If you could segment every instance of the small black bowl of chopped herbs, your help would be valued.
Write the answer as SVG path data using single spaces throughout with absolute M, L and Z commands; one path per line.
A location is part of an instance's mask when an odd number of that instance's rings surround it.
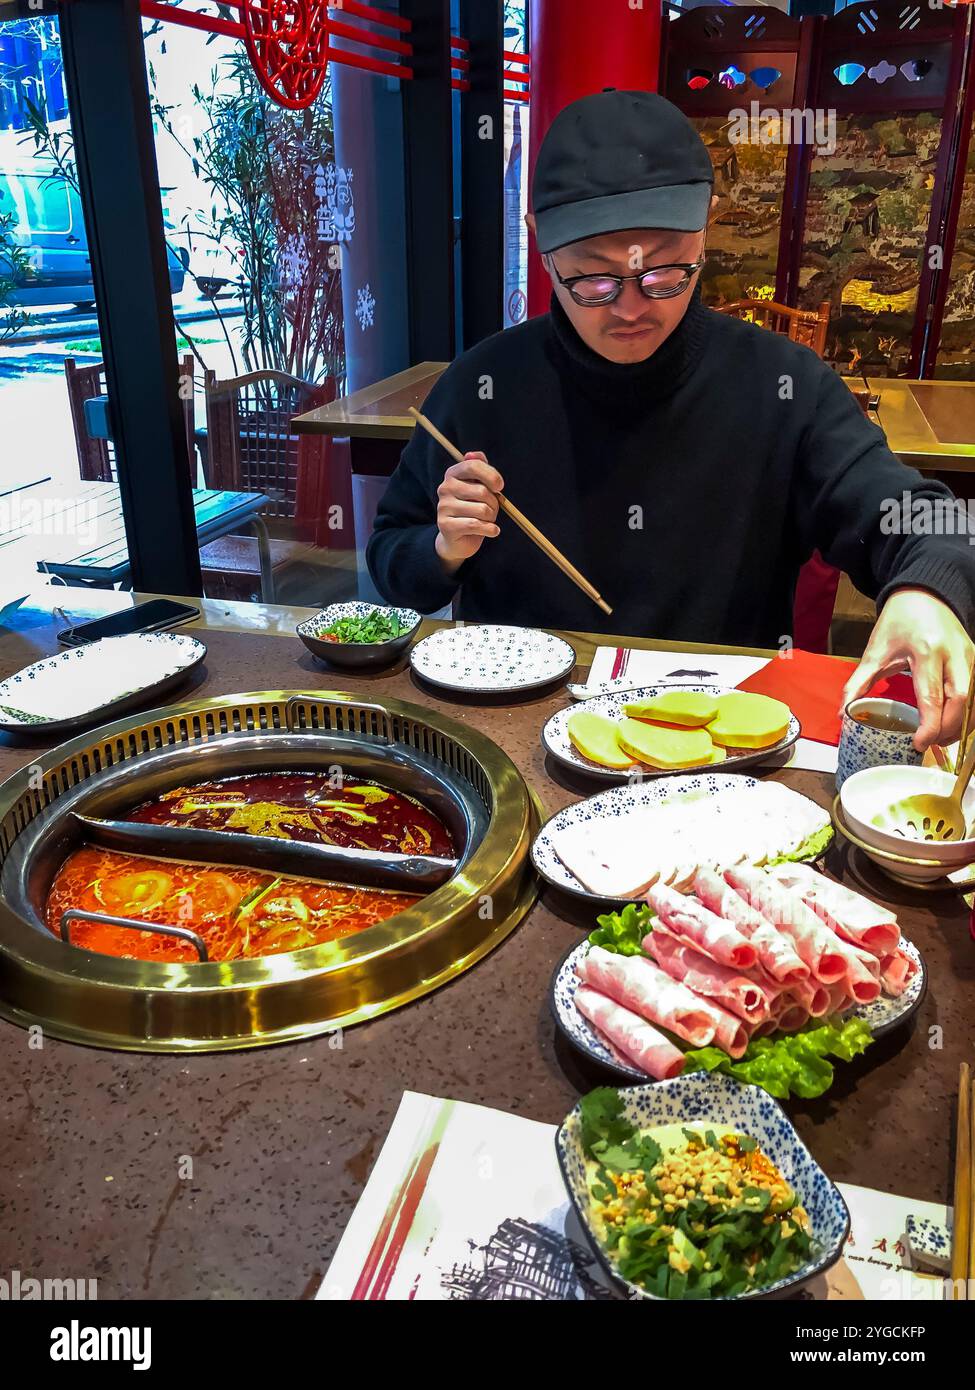
M 419 628 L 422 616 L 413 609 L 377 606 L 366 602 L 335 603 L 297 626 L 297 634 L 304 645 L 316 658 L 330 665 L 355 669 L 380 668 L 390 665 L 407 649 Z

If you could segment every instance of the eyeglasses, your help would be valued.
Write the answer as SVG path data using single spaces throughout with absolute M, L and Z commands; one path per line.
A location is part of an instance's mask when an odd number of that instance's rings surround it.
M 567 289 L 575 303 L 585 307 L 594 307 L 614 302 L 622 294 L 625 281 L 636 281 L 643 295 L 651 299 L 673 298 L 685 292 L 693 275 L 703 267 L 704 261 L 657 266 L 632 276 L 597 275 L 561 276 L 551 254 L 548 258 L 560 285 Z

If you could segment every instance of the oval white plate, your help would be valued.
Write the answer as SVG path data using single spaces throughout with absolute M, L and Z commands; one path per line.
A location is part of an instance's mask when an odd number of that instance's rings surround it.
M 0 684 L 0 729 L 16 732 L 31 730 L 48 733 L 78 728 L 140 702 L 148 695 L 172 687 L 206 656 L 206 646 L 194 637 L 176 633 L 137 633 L 100 639 L 34 662 Z
M 731 790 L 748 794 L 750 790 L 769 785 L 749 776 L 725 772 L 709 772 L 690 775 L 678 775 L 610 788 L 569 806 L 554 815 L 540 830 L 532 845 L 532 861 L 537 872 L 549 885 L 594 903 L 603 903 L 609 900 L 586 889 L 561 861 L 554 848 L 553 838 L 564 826 L 609 819 L 624 820 L 642 806 L 663 804 L 687 796 L 700 797 L 703 813 L 735 815 L 736 796 L 728 806 L 719 806 L 724 792 Z M 797 812 L 801 808 L 804 816 L 814 813 L 823 827 L 831 824 L 830 814 L 810 799 L 778 783 L 771 783 L 787 794 L 783 801 L 787 807 L 794 797 Z M 783 827 L 782 853 L 791 852 L 790 828 L 786 822 Z
M 575 666 L 576 653 L 568 643 L 545 631 L 522 627 L 495 625 L 472 625 L 437 631 L 417 644 L 411 654 L 411 665 L 418 675 L 433 684 L 449 689 L 472 693 L 514 692 L 544 686 L 565 678 Z
M 567 729 L 568 720 L 582 710 L 615 720 L 623 717 L 623 705 L 675 690 L 707 693 L 716 697 L 731 693 L 731 688 L 702 685 L 690 685 L 667 683 L 616 693 L 610 693 L 579 702 L 555 713 L 545 724 L 541 733 L 542 745 L 556 760 L 573 769 L 601 779 L 626 782 L 634 775 L 632 770 L 618 770 L 604 767 L 583 756 L 571 743 Z M 796 716 L 792 714 L 787 734 L 775 744 L 759 750 L 727 750 L 727 757 L 722 763 L 674 770 L 658 769 L 642 764 L 633 765 L 641 776 L 652 778 L 691 773 L 708 769 L 729 771 L 761 762 L 791 747 L 801 735 L 801 726 Z
M 612 1051 L 587 1018 L 575 1007 L 574 998 L 579 981 L 574 969 L 590 944 L 585 938 L 567 953 L 556 968 L 551 982 L 549 1001 L 554 1018 L 561 1031 L 573 1046 L 622 1078 L 644 1082 L 653 1081 L 646 1073 L 628 1064 Z M 876 1037 L 880 1037 L 908 1019 L 920 1005 L 926 990 L 927 978 L 924 960 L 915 945 L 902 937 L 902 945 L 906 953 L 919 967 L 905 992 L 898 998 L 881 997 L 872 1004 L 862 1006 L 851 1012 L 866 1022 Z M 689 1046 L 676 1040 L 681 1050 L 690 1050 Z

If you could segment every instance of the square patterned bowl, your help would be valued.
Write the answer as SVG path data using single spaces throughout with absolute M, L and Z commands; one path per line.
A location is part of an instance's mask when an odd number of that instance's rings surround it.
M 816 1257 L 783 1280 L 739 1298 L 754 1299 L 793 1294 L 815 1276 L 829 1269 L 840 1257 L 850 1229 L 850 1217 L 842 1195 L 812 1157 L 780 1105 L 762 1089 L 716 1073 L 699 1072 L 651 1085 L 620 1089 L 624 1116 L 636 1127 L 643 1130 L 673 1124 L 722 1128 L 752 1136 L 794 1189 L 810 1220 Z M 622 1277 L 613 1260 L 603 1246 L 596 1231 L 586 1177 L 586 1162 L 582 1147 L 580 1109 L 577 1105 L 559 1128 L 554 1141 L 567 1190 L 597 1258 L 615 1282 L 633 1298 L 666 1302 Z
M 423 618 L 415 610 L 354 601 L 333 604 L 298 625 L 296 631 L 303 644 L 318 659 L 330 665 L 352 669 L 380 668 L 392 664 L 411 643 Z M 325 640 L 320 635 L 340 619 L 348 617 L 365 617 L 377 610 L 384 614 L 395 614 L 406 629 L 400 636 L 381 643 L 336 643 Z

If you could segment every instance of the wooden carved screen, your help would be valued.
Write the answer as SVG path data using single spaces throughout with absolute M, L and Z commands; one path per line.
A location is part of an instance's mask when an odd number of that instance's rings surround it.
M 790 149 L 785 143 L 760 140 L 760 123 L 746 127 L 749 138 L 742 140 L 743 119 L 768 107 L 793 108 L 799 99 L 797 73 L 801 24 L 775 8 L 714 7 L 691 10 L 665 27 L 661 89 L 693 121 L 709 150 L 715 173 L 715 192 L 719 200 L 708 238 L 707 262 L 701 279 L 704 302 L 719 305 L 747 297 L 774 298 L 784 220 L 782 214 Z
M 969 108 L 965 113 L 964 135 L 968 140 L 967 150 L 962 149 L 959 154 L 960 167 L 955 175 L 960 185 L 957 191 L 957 226 L 947 274 L 948 285 L 940 331 L 940 342 L 933 374 L 937 377 L 958 380 L 975 380 L 975 115 Z M 973 92 L 968 93 L 968 107 L 972 106 Z
M 933 10 L 922 0 L 866 0 L 839 13 L 823 23 L 811 103 L 833 119 L 836 148 L 815 150 L 810 162 L 796 294 L 799 306 L 812 308 L 829 299 L 832 313 L 826 354 L 842 372 L 877 376 L 915 374 L 919 339 L 917 323 L 924 318 L 928 285 L 927 251 L 942 148 L 944 107 L 951 94 L 951 44 L 956 14 L 950 9 Z

